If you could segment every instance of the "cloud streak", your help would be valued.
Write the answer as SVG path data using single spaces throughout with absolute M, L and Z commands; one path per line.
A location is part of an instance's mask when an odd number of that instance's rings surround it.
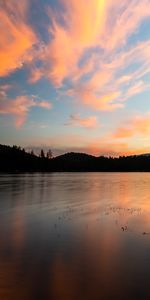
M 47 11 L 50 22 L 48 29 L 49 40 L 46 43 L 36 36 L 28 22 L 29 6 L 29 0 L 23 0 L 22 5 L 16 0 L 14 0 L 15 5 L 2 2 L 0 14 L 2 26 L 0 28 L 2 30 L 0 46 L 0 56 L 1 62 L 0 76 L 5 76 L 16 69 L 21 67 L 25 63 L 29 63 L 30 67 L 29 84 L 35 83 L 44 76 L 49 79 L 56 89 L 64 86 L 68 95 L 67 87 L 65 85 L 65 80 L 69 80 L 72 86 L 72 96 L 78 97 L 83 104 L 95 109 L 110 111 L 120 108 L 124 106 L 124 102 L 134 95 L 133 89 L 138 85 L 141 78 L 150 72 L 150 66 L 145 65 L 149 59 L 150 47 L 150 41 L 140 41 L 135 43 L 133 47 L 128 46 L 128 39 L 138 31 L 141 25 L 146 19 L 150 18 L 150 4 L 149 0 L 133 0 L 115 1 L 111 0 L 103 1 L 95 0 L 91 1 L 83 0 L 79 2 L 75 0 L 59 0 L 62 6 L 61 10 L 55 10 L 48 6 Z M 133 71 L 127 71 L 128 65 Z M 35 64 L 40 60 L 40 65 Z M 147 88 L 146 83 L 143 88 Z M 89 53 L 86 59 L 87 52 Z
M 139 115 L 138 115 L 133 118 L 129 120 L 124 124 L 116 129 L 116 131 L 113 135 L 113 138 L 118 139 L 122 139 L 131 138 L 134 136 L 139 136 L 143 138 L 147 138 L 150 133 L 150 113 L 148 113 L 143 116 Z
M 51 103 L 28 95 L 32 93 L 47 96 L 46 93 L 50 93 L 54 101 L 55 109 L 54 132 L 58 130 L 57 118 L 63 122 L 64 111 L 78 111 L 82 113 L 70 115 L 65 125 L 70 126 L 72 131 L 83 132 L 86 136 L 86 129 L 92 129 L 89 134 L 92 143 L 88 142 L 88 136 L 79 138 L 71 137 L 74 147 L 78 142 L 80 148 L 97 149 L 101 146 L 106 151 L 109 147 L 114 153 L 120 151 L 123 146 L 128 150 L 128 142 L 133 137 L 146 138 L 149 134 L 149 114 L 140 113 L 135 117 L 134 99 L 138 95 L 137 99 L 138 105 L 142 92 L 144 101 L 148 100 L 146 92 L 150 90 L 149 78 L 150 74 L 150 36 L 149 32 L 150 16 L 150 0 L 79 0 L 58 0 L 52 7 L 50 0 L 46 8 L 44 2 L 40 1 L 38 6 L 34 6 L 34 1 L 25 0 L 21 1 L 6 1 L 2 0 L 0 4 L 0 75 L 3 85 L 0 89 L 0 115 L 13 116 L 15 125 L 18 129 L 26 122 L 29 113 L 36 107 L 43 109 L 51 109 Z M 115 118 L 126 115 L 128 108 L 130 117 L 133 113 L 133 117 L 125 123 L 121 123 L 114 133 L 107 134 L 108 128 L 115 128 L 116 124 Z M 101 121 L 99 124 L 99 117 L 103 124 L 103 128 L 100 134 L 104 136 L 102 144 L 92 139 L 98 132 L 97 128 L 101 127 Z M 39 23 L 35 19 L 36 13 L 41 16 Z M 68 143 L 68 138 L 63 138 L 62 143 Z M 17 70 L 22 68 L 19 79 Z M 110 115 L 110 127 L 107 120 Z M 123 143 L 118 139 L 127 139 Z M 68 127 L 62 129 L 67 133 Z M 118 146 L 118 151 L 114 148 Z M 131 102 L 128 106 L 127 101 Z
M 22 96 L 19 96 L 14 99 L 10 99 L 6 98 L 6 96 L 1 98 L 0 101 L 0 114 L 6 115 L 10 115 L 14 117 L 14 120 L 16 128 L 19 128 L 25 123 L 29 112 L 32 107 L 39 107 L 47 109 L 51 109 L 52 107 L 51 103 L 47 101 L 37 101 L 36 102 L 35 97 L 31 97 L 24 95 L 20 95 Z
M 33 47 L 37 40 L 32 28 L 28 25 L 27 20 L 29 5 L 28 0 L 24 0 L 20 2 L 20 1 L 15 0 L 13 1 L 1 1 L 0 6 L 0 37 L 1 35 L 0 42 L 0 76 L 6 76 L 17 69 L 22 67 L 25 62 L 32 61 L 34 53 L 33 52 Z
M 98 121 L 96 116 L 91 116 L 82 118 L 79 114 L 74 114 L 70 115 L 70 118 L 68 122 L 64 124 L 67 126 L 84 127 L 82 128 L 92 129 L 96 128 L 100 125 Z
M 110 111 L 120 108 L 124 106 L 123 102 L 127 100 L 136 93 L 132 93 L 132 85 L 136 86 L 140 78 L 150 71 L 146 64 L 149 58 L 150 41 L 142 41 L 137 43 L 132 47 L 128 46 L 128 40 L 140 27 L 143 21 L 150 17 L 150 2 L 147 0 L 142 1 L 136 0 L 124 0 L 123 2 L 110 0 L 106 1 L 88 1 L 82 0 L 78 2 L 75 0 L 65 1 L 61 1 L 64 8 L 61 13 L 50 10 L 49 15 L 52 25 L 49 29 L 51 37 L 50 41 L 45 47 L 44 63 L 46 62 L 42 71 L 45 76 L 57 87 L 61 87 L 66 79 L 70 81 L 72 85 L 72 96 L 78 97 L 82 103 L 89 106 L 94 109 Z M 132 66 L 133 71 L 127 72 L 127 66 Z M 89 50 L 89 57 L 85 61 L 85 55 Z M 37 71 L 37 78 L 40 77 Z M 144 85 L 145 89 L 148 85 Z M 139 68 L 140 63 L 141 73 Z M 126 89 L 126 94 L 123 90 Z M 145 65 L 144 69 L 141 68 Z

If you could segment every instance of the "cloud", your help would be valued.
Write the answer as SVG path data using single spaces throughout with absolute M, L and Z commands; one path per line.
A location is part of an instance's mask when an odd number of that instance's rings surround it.
M 74 115 L 70 115 L 70 119 L 69 120 L 65 125 L 70 126 L 83 127 L 89 129 L 89 128 L 93 129 L 98 127 L 99 125 L 99 123 L 96 116 L 90 116 L 85 118 L 81 118 L 79 114 L 72 114 Z
M 43 75 L 42 70 L 35 67 L 30 67 L 29 76 L 28 81 L 30 84 L 34 84 L 35 83 L 39 80 L 40 80 L 40 79 Z
M 12 85 L 10 84 L 4 84 L 0 85 L 0 98 L 4 98 L 3 99 L 7 97 L 7 93 L 12 87 Z
M 29 9 L 27 0 L 19 1 L 16 0 L 12 1 L 1 1 L 0 8 L 0 49 L 0 76 L 7 76 L 18 68 L 22 67 L 23 63 L 28 62 L 26 61 L 31 61 L 33 57 L 33 52 L 32 54 L 34 44 L 37 42 L 36 37 L 31 27 L 27 23 L 27 17 Z
M 29 0 L 24 0 L 21 2 L 14 0 L 12 5 L 12 1 L 2 1 L 0 13 L 1 22 L 0 31 L 1 35 L 0 48 L 0 76 L 6 76 L 18 68 L 22 67 L 24 63 L 28 64 L 29 75 L 28 82 L 34 84 L 43 77 L 47 78 L 54 86 L 57 90 L 61 87 L 66 91 L 66 95 L 79 100 L 82 104 L 90 107 L 95 110 L 112 111 L 125 106 L 125 101 L 139 93 L 149 89 L 149 85 L 145 81 L 144 76 L 150 73 L 149 59 L 150 47 L 150 41 L 137 39 L 137 35 L 141 25 L 146 19 L 150 17 L 150 0 L 126 0 L 122 1 L 118 0 L 92 0 L 82 0 L 78 1 L 74 0 L 60 0 L 61 10 L 59 6 L 54 9 L 47 7 L 47 13 L 49 17 L 49 24 L 47 29 L 48 37 L 46 41 L 43 41 L 41 35 L 36 36 L 28 22 L 29 12 Z M 68 87 L 66 82 L 69 82 Z
M 75 71 L 79 61 L 84 51 L 89 47 L 93 46 L 98 43 L 98 41 L 102 33 L 105 22 L 106 1 L 102 0 L 102 1 L 97 0 L 89 1 L 81 0 L 80 3 L 75 0 L 66 1 L 68 0 L 64 0 L 60 2 L 62 2 L 64 9 L 59 13 L 49 9 L 49 15 L 52 25 L 49 29 L 52 38 L 46 50 L 46 54 L 45 58 L 49 64 L 49 68 L 47 70 L 47 75 L 53 83 L 57 86 L 61 85 L 64 79 L 69 76 Z
M 143 77 L 149 73 L 150 73 L 150 67 L 148 63 L 148 48 L 150 52 L 150 41 L 143 41 L 145 42 L 140 42 L 135 46 L 131 47 L 125 51 L 121 52 L 118 54 L 113 53 L 109 58 L 109 62 L 107 61 L 109 57 L 105 57 L 99 64 L 98 55 L 96 53 L 98 70 L 94 72 L 82 83 L 79 81 L 74 84 L 72 88 L 67 91 L 67 95 L 75 98 L 79 98 L 82 103 L 87 105 L 92 108 L 100 110 L 111 111 L 119 108 L 124 107 L 126 101 L 130 98 L 142 92 L 150 89 L 150 85 Z M 127 70 L 128 66 L 131 70 L 129 71 Z
M 2 97 L 0 100 L 0 114 L 4 114 L 11 115 L 14 117 L 15 122 L 15 126 L 18 128 L 22 126 L 25 122 L 27 118 L 28 113 L 32 107 L 39 107 L 49 109 L 51 109 L 52 106 L 50 102 L 46 101 L 36 101 L 34 97 L 29 98 L 31 97 L 24 95 L 20 95 L 22 96 L 19 96 L 14 99 L 9 99 L 5 97 Z
M 76 134 L 72 133 L 70 134 L 66 134 L 60 133 L 62 134 L 56 134 L 51 136 L 49 140 L 42 137 L 42 136 L 31 140 L 32 147 L 30 146 L 31 150 L 38 147 L 39 149 L 44 148 L 45 150 L 51 148 L 54 155 L 59 155 L 63 153 L 70 152 L 82 152 L 91 154 L 99 156 L 104 155 L 111 156 L 109 155 L 116 156 L 130 153 L 134 153 L 135 149 L 130 149 L 128 143 L 126 142 L 121 142 L 117 140 L 110 141 L 107 137 L 99 137 L 101 136 L 94 137 L 94 136 L 87 138 L 87 136 L 80 134 Z M 69 146 L 68 143 L 68 139 L 69 141 Z
M 78 2 L 75 0 L 62 0 L 63 10 L 60 12 L 49 10 L 49 15 L 52 25 L 49 29 L 52 38 L 47 48 L 47 61 L 49 60 L 50 69 L 48 75 L 55 84 L 61 84 L 66 77 L 73 75 L 74 71 L 77 66 L 80 59 L 86 49 L 90 48 L 99 46 L 100 48 L 105 49 L 108 56 L 114 49 L 116 50 L 126 44 L 127 40 L 138 28 L 142 22 L 144 20 L 150 16 L 150 5 L 149 0 L 140 1 L 138 0 L 131 0 L 133 1 L 125 0 L 122 4 L 119 0 L 115 1 L 110 0 L 106 1 L 102 0 L 102 1 L 97 0 L 89 1 L 82 0 Z
M 108 49 L 115 49 L 120 47 L 123 45 L 125 45 L 129 37 L 136 32 L 141 24 L 146 18 L 150 17 L 150 4 L 149 0 L 142 0 L 144 1 L 136 0 L 126 0 L 121 2 L 119 1 L 115 1 L 113 7 L 113 13 L 112 15 L 110 11 L 111 17 L 111 22 L 110 22 L 108 27 L 107 28 L 107 33 L 105 41 L 105 44 Z
M 36 102 L 36 106 L 38 106 L 44 108 L 51 109 L 52 108 L 52 104 L 50 102 L 46 101 L 41 101 L 37 103 Z
M 72 84 L 72 92 L 71 96 L 78 97 L 82 103 L 99 110 L 114 110 L 124 106 L 123 102 L 141 91 L 140 86 L 138 90 L 139 79 L 147 73 L 150 69 L 147 63 L 149 57 L 150 41 L 144 41 L 134 42 L 132 48 L 128 43 L 128 39 L 138 31 L 143 21 L 150 17 L 150 2 L 147 0 L 141 1 L 137 0 L 114 1 L 87 1 L 81 0 L 80 3 L 74 0 L 68 1 L 63 0 L 64 9 L 61 15 L 52 11 L 49 15 L 52 21 L 52 26 L 50 30 L 52 38 L 47 48 L 47 55 L 45 58 L 48 64 L 47 75 L 56 87 L 60 87 L 67 78 Z M 89 58 L 84 61 L 87 51 L 89 51 Z M 148 88 L 146 83 L 142 88 L 142 91 Z M 130 67 L 132 71 L 127 71 L 127 67 Z
M 133 118 L 129 120 L 124 124 L 116 129 L 116 130 L 112 137 L 116 139 L 123 139 L 130 138 L 134 136 L 138 136 L 142 138 L 146 138 L 149 136 L 150 132 L 150 113 L 148 113 L 143 116 L 138 115 Z
M 134 84 L 128 89 L 126 93 L 126 97 L 127 99 L 132 97 L 133 96 L 137 94 L 139 94 L 146 90 L 150 90 L 150 84 L 143 83 L 145 82 L 141 80 L 136 82 L 134 83 L 136 84 Z

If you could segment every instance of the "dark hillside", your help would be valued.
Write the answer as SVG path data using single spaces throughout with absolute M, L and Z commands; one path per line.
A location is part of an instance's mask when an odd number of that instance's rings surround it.
M 101 157 L 97 157 L 82 153 L 75 153 L 73 152 L 58 156 L 54 158 L 47 158 L 43 156 L 41 157 L 36 156 L 33 152 L 29 153 L 19 147 L 15 146 L 11 147 L 10 146 L 0 145 L 0 172 L 57 172 L 55 171 L 62 172 L 89 172 L 100 171 L 104 172 L 127 171 L 127 172 L 134 171 L 150 171 L 150 156 L 148 155 L 129 156 L 125 157 L 125 156 L 117 158 L 100 156 Z

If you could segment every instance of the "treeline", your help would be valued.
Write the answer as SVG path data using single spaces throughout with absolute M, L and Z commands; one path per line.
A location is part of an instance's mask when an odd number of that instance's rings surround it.
M 49 149 L 47 153 L 46 154 L 42 148 L 39 155 L 36 155 L 32 149 L 30 152 L 26 152 L 24 148 L 18 147 L 15 145 L 12 147 L 4 145 L 0 145 L 0 172 L 17 172 L 17 171 L 21 172 L 28 171 L 26 172 L 37 171 L 43 171 L 48 170 L 49 166 L 49 161 L 52 157 L 52 153 Z
M 96 157 L 91 155 L 80 153 L 68 153 L 53 158 L 51 150 L 46 153 L 41 149 L 40 155 L 36 156 L 32 150 L 30 153 L 19 147 L 15 146 L 11 147 L 10 146 L 0 145 L 0 172 L 95 172 L 109 172 L 124 171 L 128 172 L 135 171 L 150 171 L 150 155 L 130 156 L 121 156 L 118 158 L 99 156 L 101 157 Z

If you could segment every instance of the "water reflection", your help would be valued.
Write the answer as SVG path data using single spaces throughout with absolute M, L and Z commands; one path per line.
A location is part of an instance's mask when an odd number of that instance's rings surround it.
M 78 299 L 96 300 L 103 299 L 149 299 L 150 295 L 149 286 L 150 269 L 149 265 L 150 257 L 150 184 L 150 173 L 69 173 L 63 174 L 55 173 L 53 174 L 0 175 L 0 299 L 14 299 L 19 300 L 42 299 L 67 299 L 71 300 Z

